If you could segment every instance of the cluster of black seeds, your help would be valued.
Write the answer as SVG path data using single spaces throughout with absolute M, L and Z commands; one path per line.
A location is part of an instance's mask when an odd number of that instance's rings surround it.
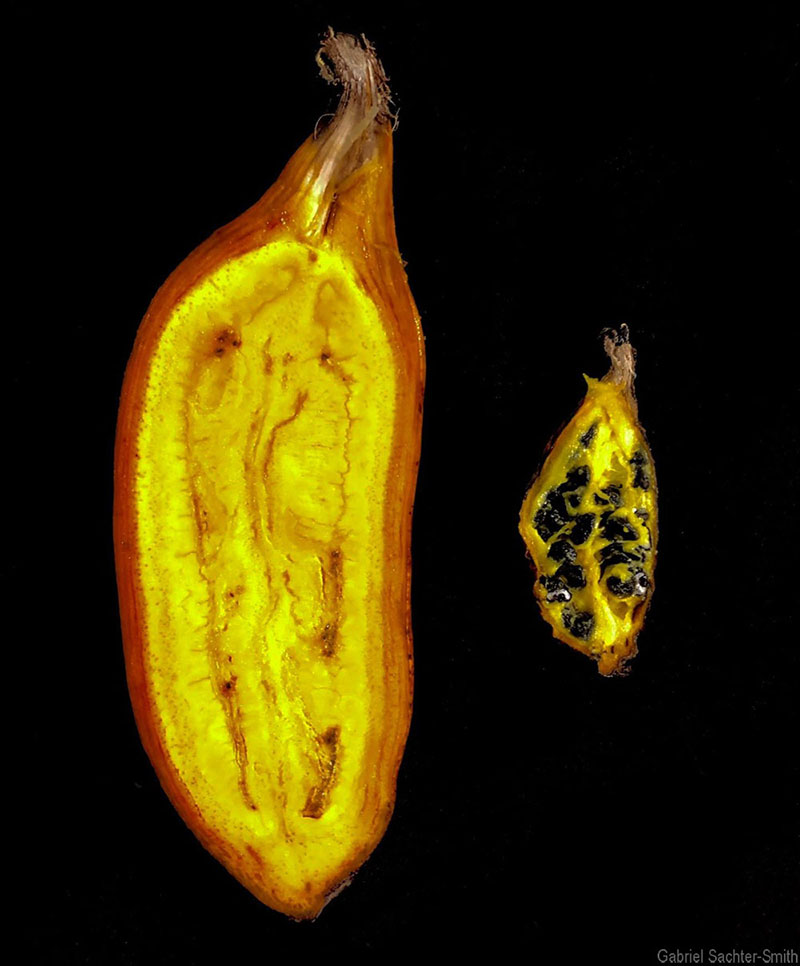
M 554 574 L 541 576 L 540 581 L 546 592 L 546 598 L 548 602 L 567 602 L 572 598 L 571 590 L 583 589 L 586 585 L 586 578 L 582 567 L 575 563 L 563 563 Z
M 608 568 L 620 564 L 626 565 L 629 575 L 627 579 L 614 575 L 609 576 L 606 582 L 607 589 L 617 597 L 624 598 L 635 596 L 646 596 L 649 585 L 649 579 L 641 567 L 645 563 L 650 543 L 649 530 L 644 522 L 648 519 L 647 511 L 633 511 L 642 521 L 648 536 L 647 547 L 641 543 L 633 547 L 622 546 L 641 539 L 641 533 L 627 516 L 610 510 L 602 513 L 599 528 L 602 535 L 610 542 L 596 553 L 596 557 L 600 563 L 601 577 Z
M 547 542 L 573 519 L 579 520 L 581 515 L 573 516 L 567 507 L 567 501 L 574 510 L 581 504 L 581 492 L 591 481 L 591 473 L 588 464 L 570 469 L 564 482 L 547 492 L 542 504 L 534 516 L 534 526 L 540 537 Z
M 572 595 L 566 588 L 570 587 L 574 590 L 582 590 L 586 585 L 586 577 L 580 564 L 563 563 L 554 574 L 548 574 L 539 578 L 539 582 L 547 592 L 547 599 L 552 602 L 570 600 Z
M 548 543 L 559 531 L 565 531 L 548 548 L 548 557 L 560 564 L 555 573 L 541 576 L 539 581 L 545 592 L 547 602 L 565 604 L 572 599 L 573 591 L 584 588 L 587 583 L 583 568 L 578 564 L 575 546 L 586 542 L 594 528 L 595 514 L 572 514 L 567 506 L 575 509 L 580 506 L 583 492 L 591 481 L 591 472 L 588 464 L 569 469 L 564 482 L 549 491 L 534 518 L 534 525 L 541 538 Z M 587 613 L 577 614 L 573 609 L 565 620 L 579 629 L 575 636 L 584 639 L 590 635 L 593 625 L 593 616 Z M 597 427 L 593 427 L 580 439 L 587 446 L 592 440 Z
M 540 537 L 547 543 L 570 519 L 570 515 L 566 508 L 566 504 L 563 497 L 555 489 L 549 491 L 542 505 L 536 513 L 534 519 L 534 526 Z
M 610 574 L 605 581 L 608 592 L 619 598 L 646 597 L 651 583 L 643 568 L 652 543 L 648 524 L 648 511 L 633 509 L 634 519 L 624 511 L 623 486 L 613 482 L 593 493 L 597 513 L 572 513 L 581 505 L 584 493 L 591 482 L 591 470 L 587 464 L 569 469 L 564 481 L 546 494 L 534 517 L 534 526 L 542 540 L 549 543 L 548 558 L 560 565 L 554 573 L 541 576 L 538 581 L 545 592 L 547 602 L 564 605 L 561 617 L 563 626 L 574 638 L 588 640 L 594 631 L 595 619 L 591 612 L 578 610 L 572 601 L 574 591 L 586 588 L 587 582 L 584 570 L 577 562 L 577 547 L 587 542 L 596 528 L 607 544 L 595 553 L 602 577 L 609 568 L 624 564 L 627 575 Z M 650 486 L 646 455 L 638 449 L 629 461 L 633 469 L 632 486 L 647 491 Z M 588 448 L 596 437 L 597 423 L 578 437 L 584 448 Z M 647 535 L 645 545 L 642 529 Z

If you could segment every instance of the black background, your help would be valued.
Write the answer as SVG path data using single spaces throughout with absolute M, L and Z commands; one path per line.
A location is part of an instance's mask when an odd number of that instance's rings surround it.
M 8 426 L 23 446 L 8 523 L 20 543 L 6 563 L 9 613 L 21 618 L 8 685 L 25 700 L 12 739 L 26 765 L 19 778 L 30 884 L 24 961 L 104 964 L 240 962 L 356 952 L 512 955 L 558 963 L 581 951 L 623 963 L 656 963 L 658 949 L 781 949 L 798 940 L 798 583 L 796 561 L 798 402 L 796 370 L 798 157 L 794 150 L 799 52 L 797 18 L 765 3 L 735 14 L 665 5 L 479 8 L 335 3 L 16 8 L 7 40 L 7 127 L 12 133 L 6 200 L 20 214 L 7 339 Z M 352 885 L 312 924 L 295 924 L 262 906 L 201 849 L 164 797 L 138 741 L 124 681 L 110 533 L 113 434 L 122 375 L 139 321 L 159 284 L 190 250 L 260 197 L 336 95 L 317 77 L 313 56 L 327 24 L 373 40 L 397 95 L 395 194 L 398 237 L 427 338 L 428 386 L 414 533 L 415 710 L 391 828 Z M 547 441 L 583 396 L 582 373 L 603 374 L 602 328 L 627 321 L 639 356 L 637 393 L 660 479 L 661 537 L 655 598 L 629 678 L 602 680 L 591 662 L 553 639 L 537 612 L 516 516 Z

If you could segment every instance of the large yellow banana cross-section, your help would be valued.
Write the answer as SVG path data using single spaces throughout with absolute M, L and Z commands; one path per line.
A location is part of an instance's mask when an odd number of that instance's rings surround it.
M 115 535 L 129 683 L 143 741 L 171 799 L 200 840 L 261 900 L 296 918 L 313 916 L 377 845 L 392 812 L 397 774 L 409 723 L 412 686 L 409 600 L 411 511 L 418 458 L 424 364 L 420 328 L 394 238 L 391 198 L 391 135 L 383 76 L 369 46 L 331 35 L 324 50 L 345 86 L 341 109 L 321 138 L 308 140 L 264 199 L 190 256 L 161 289 L 142 324 L 124 386 L 117 443 Z

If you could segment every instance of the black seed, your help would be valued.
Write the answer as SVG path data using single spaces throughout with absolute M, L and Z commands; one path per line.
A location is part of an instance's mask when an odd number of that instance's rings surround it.
M 563 522 L 549 507 L 545 506 L 538 510 L 534 518 L 534 526 L 540 537 L 546 542 L 562 528 Z
M 623 581 L 620 577 L 611 575 L 608 579 L 606 583 L 610 592 L 616 596 L 622 598 L 631 597 L 634 593 L 634 584 L 632 579 Z
M 537 510 L 533 520 L 533 525 L 540 537 L 546 542 L 561 529 L 561 525 L 555 522 L 550 511 L 543 509 Z
M 546 591 L 546 598 L 548 602 L 555 602 L 564 603 L 569 601 L 572 595 L 558 575 L 545 575 L 540 578 L 540 582 Z
M 594 625 L 594 619 L 592 614 L 588 612 L 581 612 L 575 616 L 572 626 L 572 634 L 577 638 L 584 640 L 588 639 L 593 631 Z
M 563 563 L 556 573 L 556 576 L 560 577 L 568 586 L 574 589 L 580 589 L 586 587 L 586 581 L 583 569 L 580 565 L 572 563 Z
M 549 506 L 554 513 L 561 518 L 562 523 L 566 523 L 570 518 L 564 498 L 556 488 L 548 492 L 544 503 Z
M 612 505 L 618 507 L 622 505 L 621 488 L 618 484 L 611 484 L 602 490 L 607 496 Z
M 597 430 L 597 424 L 595 423 L 580 436 L 580 443 L 587 449 L 594 440 Z
M 574 491 L 587 485 L 592 477 L 588 465 L 583 465 L 570 470 L 567 474 L 565 482 L 558 487 L 559 492 L 567 492 Z
M 601 563 L 601 576 L 610 567 L 619 563 L 624 563 L 643 562 L 643 557 L 634 550 L 626 551 L 623 547 L 621 543 L 611 543 L 599 550 L 595 556 Z
M 626 559 L 616 563 L 629 563 L 633 560 L 641 560 L 641 555 L 634 549 L 630 549 L 626 550 L 621 543 L 610 543 L 598 550 L 595 556 L 604 563 L 614 557 L 620 554 Z
M 548 553 L 548 557 L 560 562 L 566 561 L 573 562 L 577 559 L 577 554 L 573 546 L 566 540 L 561 539 L 554 542 L 550 547 Z
M 649 490 L 650 482 L 648 475 L 641 467 L 636 467 L 633 480 L 633 488 L 640 488 L 643 490 Z
M 552 512 L 544 507 L 536 511 L 536 515 L 533 519 L 533 524 L 540 537 L 546 542 L 561 529 L 561 524 L 554 519 Z
M 607 579 L 607 586 L 610 592 L 619 597 L 623 597 L 638 596 L 642 597 L 646 596 L 650 583 L 649 579 L 643 571 L 630 569 L 632 576 L 628 579 L 623 581 L 620 577 L 612 575 Z
M 575 517 L 575 522 L 567 538 L 574 544 L 577 545 L 584 543 L 590 537 L 594 525 L 595 515 L 590 513 L 580 514 Z
M 578 494 L 570 494 L 567 499 L 569 504 L 572 508 L 579 508 L 581 501 L 582 497 Z
M 620 563 L 629 563 L 638 561 L 638 557 L 623 550 L 616 549 L 604 557 L 601 561 L 601 575 L 610 567 Z M 618 545 L 612 545 L 615 547 Z
M 642 562 L 639 558 L 623 551 L 610 556 L 607 560 L 602 562 L 600 573 L 602 576 L 608 568 L 620 563 Z
M 604 499 L 594 492 L 593 496 L 595 504 L 600 505 L 608 505 L 609 501 L 608 499 Z
M 630 464 L 636 466 L 645 466 L 647 463 L 647 459 L 644 453 L 640 449 L 633 454 L 633 455 L 629 461 Z
M 534 517 L 534 525 L 541 538 L 547 541 L 565 525 L 570 518 L 564 499 L 554 488 L 548 492 L 542 505 Z
M 592 614 L 588 612 L 576 612 L 571 608 L 565 608 L 562 617 L 562 622 L 565 628 L 572 633 L 573 636 L 579 639 L 584 640 L 590 636 L 594 627 L 594 619 Z
M 612 517 L 603 522 L 602 527 L 602 532 L 605 537 L 610 540 L 632 541 L 639 539 L 639 533 L 631 527 L 627 518 L 623 516 Z
M 626 553 L 621 543 L 611 543 L 601 548 L 595 555 L 596 558 L 602 562 L 609 558 L 612 555 L 619 553 Z

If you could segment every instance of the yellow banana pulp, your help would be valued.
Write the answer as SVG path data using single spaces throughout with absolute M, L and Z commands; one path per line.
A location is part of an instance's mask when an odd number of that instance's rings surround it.
M 129 685 L 143 741 L 169 796 L 202 843 L 263 902 L 294 917 L 312 917 L 376 846 L 393 810 L 396 777 L 409 725 L 412 684 L 409 599 L 411 514 L 419 450 L 424 363 L 420 324 L 397 249 L 391 201 L 391 124 L 384 75 L 369 45 L 331 34 L 322 49 L 345 88 L 338 113 L 321 135 L 305 142 L 264 199 L 188 257 L 159 291 L 140 329 L 123 390 L 116 454 L 115 537 Z

